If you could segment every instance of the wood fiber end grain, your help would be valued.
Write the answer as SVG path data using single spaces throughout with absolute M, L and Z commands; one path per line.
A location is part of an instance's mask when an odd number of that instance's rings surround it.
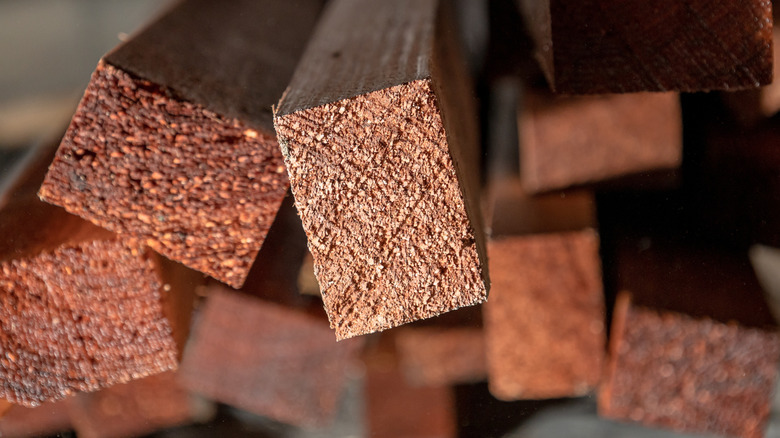
M 102 62 L 94 74 L 40 191 L 41 198 L 115 232 L 139 236 L 151 247 L 167 257 L 235 286 L 242 284 L 289 185 L 283 161 L 274 137 L 251 128 L 237 119 L 227 119 L 199 105 L 173 99 L 163 90 L 151 83 Z
M 633 306 L 628 294 L 622 294 L 617 300 L 610 346 L 610 361 L 599 398 L 599 414 L 617 420 L 638 422 L 651 427 L 662 427 L 680 432 L 712 434 L 745 438 L 763 437 L 771 405 L 771 396 L 777 376 L 777 363 L 780 358 L 780 338 L 777 333 L 745 328 L 732 324 L 719 323 L 709 319 L 694 319 L 685 315 L 669 312 L 659 313 L 652 309 Z
M 593 229 L 563 233 L 500 237 L 490 241 L 489 248 L 493 286 L 490 300 L 484 305 L 487 363 L 490 392 L 500 400 L 534 399 L 581 396 L 593 390 L 600 380 L 605 340 L 604 314 L 605 314 L 598 249 L 598 238 Z
M 374 332 L 484 301 L 487 294 L 487 276 L 476 192 L 476 131 L 469 128 L 468 104 L 461 105 L 463 82 L 451 43 L 435 36 L 438 7 L 437 1 L 404 1 L 404 7 L 357 0 L 347 0 L 331 3 L 276 113 L 275 122 L 296 201 L 307 235 L 326 309 L 338 340 Z
M 235 287 L 241 287 L 281 203 L 289 184 L 273 129 L 271 109 L 285 89 L 322 6 L 321 0 L 296 0 L 284 2 L 268 0 L 238 0 L 225 3 L 202 0 L 187 0 L 179 3 L 137 35 L 108 53 L 100 62 L 83 97 L 41 191 L 41 197 L 114 232 L 140 236 L 159 253 Z
M 25 406 L 35 406 L 43 402 L 60 399 L 77 391 L 89 391 L 176 368 L 178 348 L 171 335 L 172 330 L 169 321 L 164 317 L 161 302 L 162 285 L 157 276 L 151 254 L 140 245 L 114 239 L 93 241 L 75 245 L 67 245 L 27 258 L 16 259 L 0 264 L 0 346 L 4 354 L 0 358 L 0 397 Z
M 313 257 L 326 308 L 340 339 L 381 330 L 484 301 L 485 287 L 473 229 L 465 210 L 464 200 L 447 146 L 444 129 L 429 80 L 420 80 L 277 118 L 277 131 L 287 145 L 287 161 L 297 206 L 309 237 L 309 247 Z M 319 120 L 333 120 L 323 128 Z
M 155 255 L 136 239 L 122 239 L 61 209 L 37 200 L 36 193 L 57 144 L 52 144 L 41 149 L 13 187 L 0 211 L 0 356 L 0 397 L 25 406 L 34 406 L 46 401 L 57 400 L 77 391 L 90 391 L 175 368 L 187 327 L 175 327 L 180 315 L 187 315 L 193 303 L 178 299 L 180 290 L 166 290 L 168 270 L 162 270 Z M 181 333 L 179 344 L 174 338 L 173 332 Z M 166 306 L 168 299 L 177 305 Z

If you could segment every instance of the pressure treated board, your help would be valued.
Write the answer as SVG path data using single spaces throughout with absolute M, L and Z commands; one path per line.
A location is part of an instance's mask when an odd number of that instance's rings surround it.
M 137 240 L 124 240 L 58 208 L 37 200 L 35 190 L 42 180 L 56 145 L 43 145 L 8 195 L 7 201 L 0 210 L 0 378 L 0 398 L 25 406 L 36 406 L 43 402 L 60 399 L 77 391 L 90 391 L 175 368 L 187 333 L 192 302 L 191 296 L 192 278 L 150 251 Z
M 634 305 L 627 293 L 617 299 L 610 345 L 610 360 L 599 398 L 599 414 L 612 419 L 637 422 L 647 426 L 665 428 L 683 432 L 746 438 L 763 438 L 771 406 L 772 394 L 777 376 L 777 363 L 780 358 L 780 338 L 777 333 L 717 322 L 707 318 L 695 319 L 683 314 L 659 311 Z
M 42 198 L 117 233 L 137 235 L 160 254 L 240 288 L 250 268 L 289 186 L 282 158 L 273 130 L 271 108 L 285 89 L 322 5 L 319 0 L 214 2 L 206 0 L 188 0 L 178 4 L 137 35 L 104 56 L 93 75 L 41 191 Z
M 171 371 L 117 385 L 92 393 L 79 394 L 69 403 L 69 411 L 77 436 L 85 438 L 116 438 L 147 435 L 161 429 L 170 428 L 208 419 L 209 409 L 208 404 L 198 400 L 179 384 L 177 373 Z
M 487 274 L 478 208 L 478 153 L 476 124 L 469 88 L 446 15 L 435 0 L 388 2 L 341 0 L 330 3 L 275 114 L 275 124 L 290 177 L 293 192 L 308 240 L 326 309 L 338 340 L 374 332 L 484 301 L 487 295 Z

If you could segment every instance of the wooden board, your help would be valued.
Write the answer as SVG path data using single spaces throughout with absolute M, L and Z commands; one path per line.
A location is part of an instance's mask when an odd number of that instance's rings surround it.
M 171 276 L 190 277 L 176 273 L 178 268 L 162 268 L 157 256 L 136 240 L 122 240 L 110 233 L 37 199 L 34 189 L 42 180 L 56 145 L 44 145 L 14 186 L 0 212 L 0 350 L 0 397 L 24 406 L 36 406 L 42 402 L 60 399 L 77 391 L 89 391 L 175 368 L 186 336 L 192 302 L 186 282 L 173 282 Z
M 356 341 L 336 343 L 323 317 L 315 318 L 297 309 L 286 307 L 216 285 L 212 289 L 195 327 L 192 340 L 185 354 L 180 372 L 185 387 L 208 398 L 286 423 L 309 428 L 325 426 L 333 420 L 339 399 L 346 383 L 347 372 L 361 343 Z
M 197 400 L 179 384 L 176 372 L 167 372 L 115 386 L 92 393 L 79 394 L 69 405 L 69 410 L 75 431 L 79 437 L 90 438 L 115 438 L 147 435 L 160 429 L 171 428 L 194 422 L 207 420 L 211 410 L 206 402 Z
M 776 114 L 780 109 L 780 85 L 776 81 L 756 89 L 720 93 L 722 98 L 731 111 L 733 117 L 743 126 L 752 127 Z M 773 55 L 773 76 L 777 78 L 780 73 L 780 29 L 774 27 L 772 35 Z
M 491 393 L 500 400 L 537 399 L 579 396 L 586 395 L 596 387 L 600 378 L 605 344 L 604 305 L 598 251 L 598 237 L 592 229 L 575 231 L 521 236 L 508 236 L 492 240 L 489 245 L 493 286 L 492 298 L 484 307 L 488 380 Z
M 586 0 L 573 3 L 563 0 L 517 0 L 525 14 L 529 30 L 535 39 L 537 56 L 553 90 L 566 94 L 588 94 L 648 91 L 701 91 L 723 89 L 754 88 L 772 82 L 772 12 L 770 0 L 751 0 L 743 2 L 698 0 L 645 2 L 637 0 Z
M 492 158 L 484 205 L 490 238 L 488 246 L 492 286 L 490 299 L 483 307 L 488 379 L 489 388 L 494 397 L 504 401 L 579 396 L 589 393 L 598 383 L 605 345 L 604 302 L 599 251 L 599 237 L 595 229 L 596 210 L 593 193 L 582 190 L 532 196 L 525 190 L 518 174 L 518 159 L 516 113 L 518 95 L 509 83 L 495 88 L 491 96 L 494 115 L 491 121 L 489 151 Z
M 610 344 L 610 361 L 599 397 L 599 414 L 617 420 L 638 422 L 650 427 L 666 428 L 681 432 L 750 438 L 763 437 L 771 406 L 772 394 L 777 376 L 777 363 L 780 358 L 780 338 L 776 332 L 767 332 L 713 321 L 709 319 L 694 319 L 682 314 L 656 311 L 633 305 L 628 294 L 618 297 L 615 313 Z
M 485 340 L 482 328 L 462 326 L 447 327 L 428 326 L 424 327 L 404 328 L 398 329 L 395 339 L 401 370 L 406 379 L 414 385 L 425 386 L 445 386 L 482 381 L 487 377 L 485 353 Z
M 708 318 L 725 323 L 738 323 L 744 326 L 762 328 L 776 326 L 775 321 L 767 304 L 762 290 L 748 258 L 747 251 L 736 251 L 728 247 L 719 247 L 706 243 L 687 242 L 681 237 L 655 235 L 651 233 L 622 233 L 615 251 L 615 269 L 617 276 L 617 291 L 626 290 L 631 292 L 636 303 L 643 306 L 681 313 L 698 318 Z
M 326 309 L 338 340 L 374 332 L 484 301 L 487 293 L 484 245 L 478 210 L 478 154 L 476 122 L 467 81 L 444 11 L 439 17 L 438 1 L 407 0 L 398 3 L 341 0 L 330 3 L 285 95 L 276 109 L 275 124 L 288 168 L 296 204 L 306 231 Z
M 520 143 L 520 172 L 525 190 L 530 194 L 563 189 L 568 187 L 608 182 L 634 175 L 678 169 L 682 161 L 682 118 L 678 93 L 647 93 L 574 97 L 558 96 L 528 88 L 517 111 Z
M 41 191 L 42 198 L 117 233 L 138 235 L 157 252 L 237 288 L 243 283 L 289 186 L 280 151 L 272 128 L 271 107 L 283 93 L 321 7 L 320 0 L 214 2 L 203 0 L 187 0 L 178 4 L 138 34 L 109 53 L 100 61 L 68 130 Z

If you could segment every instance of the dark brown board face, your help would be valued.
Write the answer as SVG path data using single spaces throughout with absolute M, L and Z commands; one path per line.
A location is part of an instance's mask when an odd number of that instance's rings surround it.
M 747 2 L 675 1 L 650 2 L 611 0 L 590 0 L 573 3 L 564 0 L 524 1 L 518 3 L 525 9 L 528 25 L 536 43 L 537 56 L 553 90 L 565 94 L 621 93 L 647 91 L 702 91 L 753 88 L 770 83 L 772 78 L 772 25 L 771 4 L 770 0 L 752 0 Z

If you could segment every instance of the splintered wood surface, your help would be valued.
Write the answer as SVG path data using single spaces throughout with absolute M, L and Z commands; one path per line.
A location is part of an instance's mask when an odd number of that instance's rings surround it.
M 187 291 L 172 288 L 166 281 L 168 271 L 161 270 L 155 256 L 136 240 L 121 240 L 112 234 L 37 199 L 34 187 L 40 185 L 56 145 L 45 145 L 14 186 L 0 212 L 0 329 L 0 348 L 4 353 L 0 360 L 0 397 L 25 406 L 35 406 L 43 402 L 62 398 L 76 391 L 92 391 L 106 386 L 175 368 L 182 343 L 177 345 L 172 333 L 185 336 L 191 304 L 177 295 Z M 172 327 L 174 321 L 182 321 L 185 327 Z
M 487 293 L 484 246 L 478 208 L 478 155 L 476 123 L 469 88 L 446 12 L 434 1 L 373 2 L 364 0 L 339 0 L 329 4 L 286 93 L 276 109 L 275 124 L 287 165 L 296 202 L 308 239 L 328 316 L 339 340 L 384 329 L 484 301 Z
M 689 0 L 684 1 L 670 0 L 648 2 L 636 0 L 587 0 L 574 3 L 563 0 L 517 0 L 525 12 L 529 30 L 535 39 L 537 56 L 553 90 L 566 94 L 582 94 L 673 90 L 690 92 L 723 89 L 754 88 L 772 82 L 772 17 L 770 0 L 727 1 Z
M 97 67 L 40 193 L 42 198 L 110 230 L 140 236 L 146 244 L 167 257 L 236 287 L 241 287 L 289 186 L 280 150 L 273 131 L 271 109 L 284 91 L 321 8 L 320 0 L 272 1 L 241 0 L 224 3 L 200 0 L 189 0 L 179 3 L 150 26 L 105 56 Z
M 553 95 L 540 91 L 528 89 L 518 109 L 520 146 L 520 163 L 523 186 L 529 193 L 535 193 L 563 189 L 571 186 L 597 183 L 646 172 L 675 169 L 682 163 L 682 117 L 678 93 L 647 93 L 574 97 Z
M 661 427 L 681 432 L 750 438 L 763 438 L 771 407 L 772 394 L 777 378 L 777 363 L 780 358 L 780 338 L 776 332 L 767 332 L 714 321 L 710 319 L 695 319 L 683 314 L 663 312 L 633 305 L 629 294 L 621 294 L 617 300 L 610 345 L 611 358 L 599 397 L 599 414 L 609 418 L 638 422 L 650 427 Z

